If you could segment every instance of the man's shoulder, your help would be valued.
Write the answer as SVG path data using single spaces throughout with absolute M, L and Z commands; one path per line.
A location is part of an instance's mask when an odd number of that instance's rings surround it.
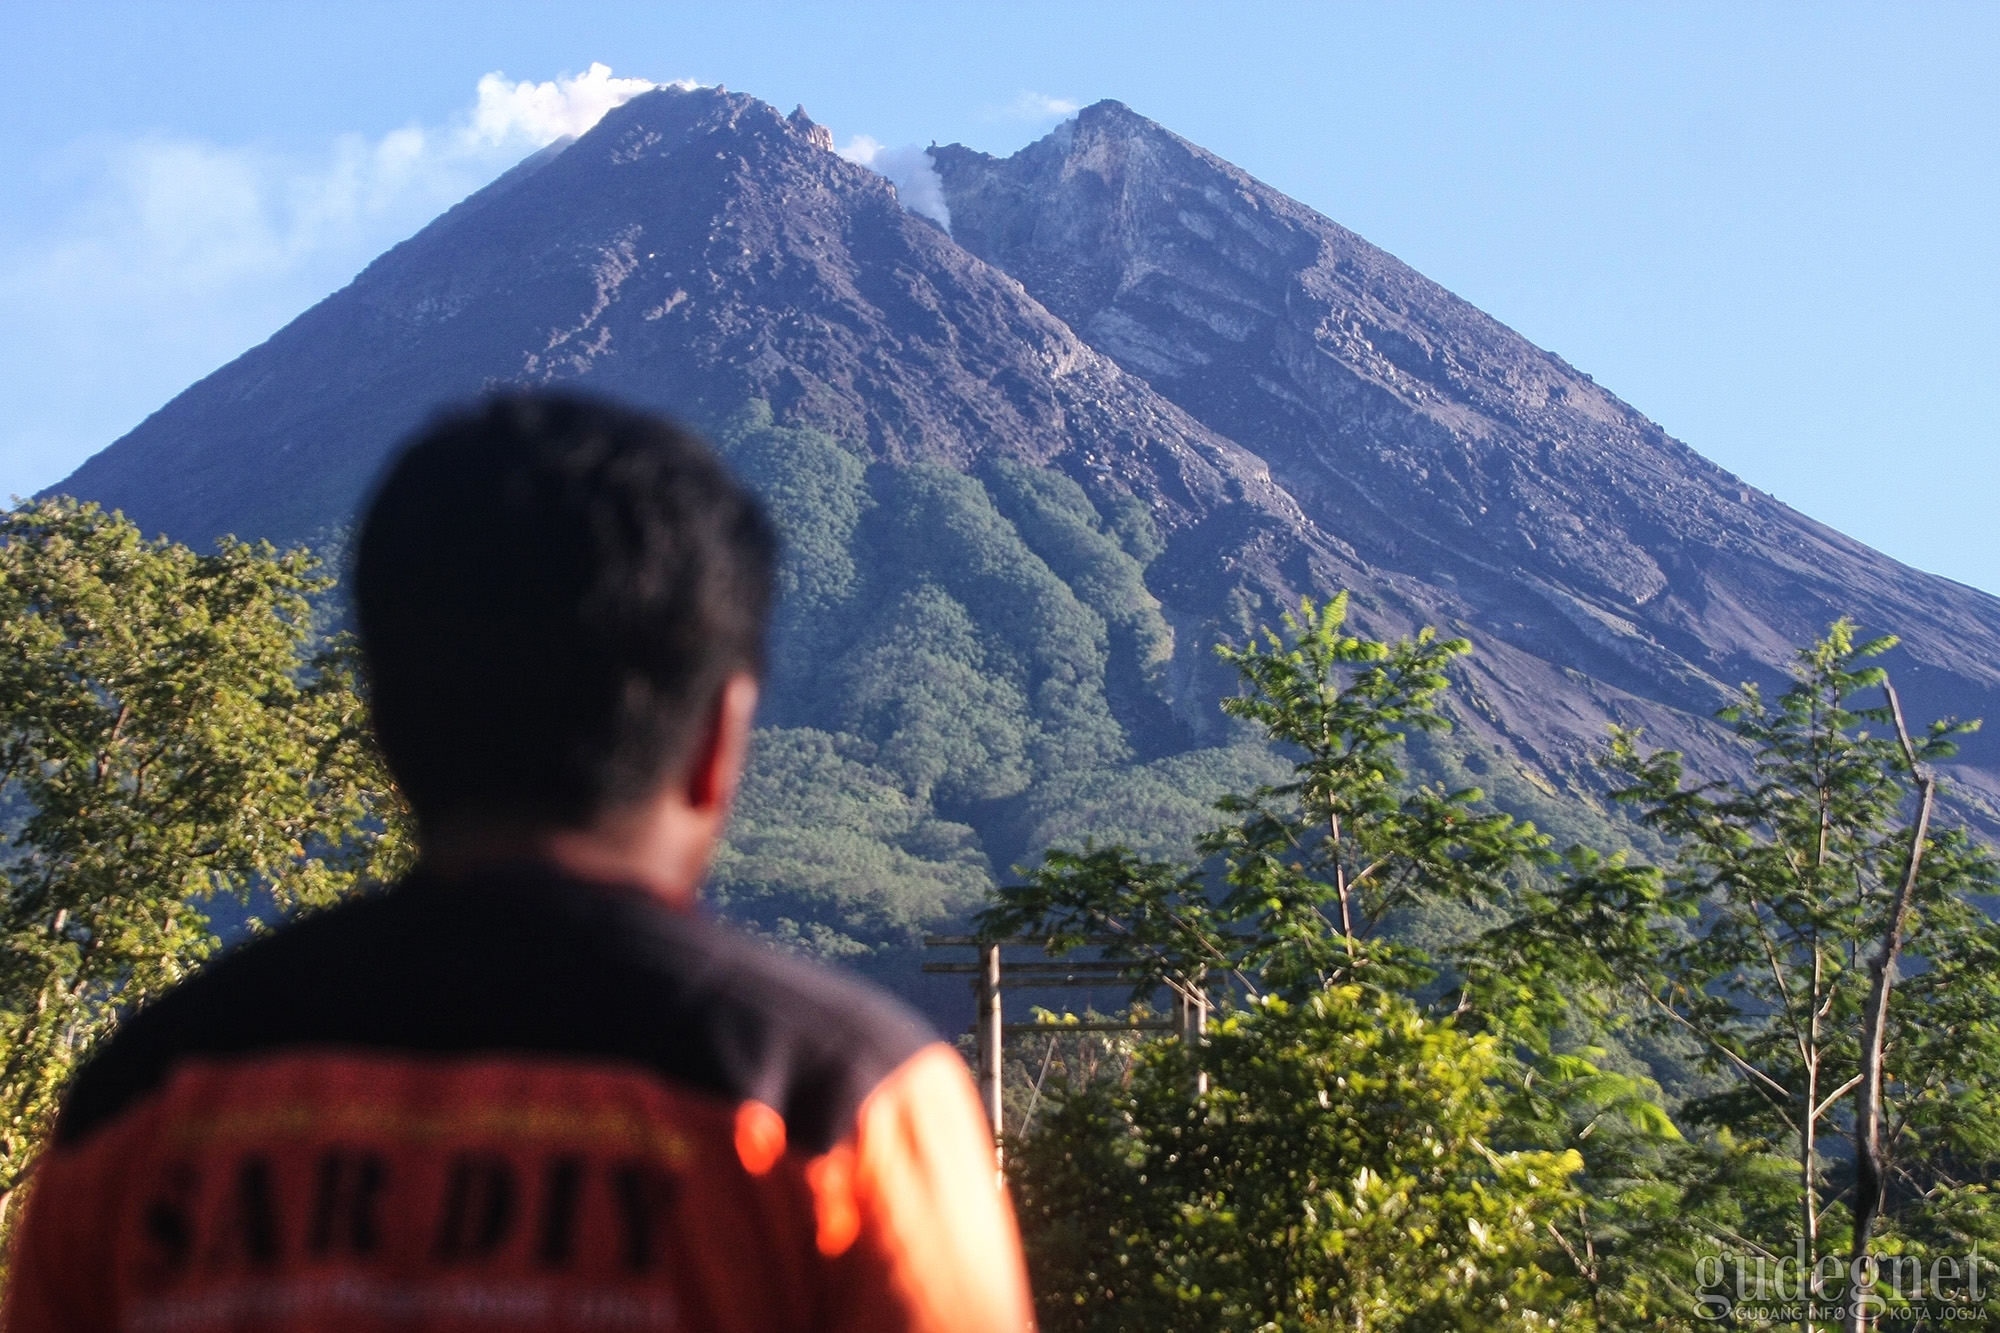
M 919 1017 L 877 987 L 773 950 L 693 913 L 675 911 L 639 892 L 583 884 L 524 866 L 451 886 L 419 875 L 403 885 L 318 913 L 237 948 L 130 1017 L 81 1072 L 64 1109 L 58 1138 L 71 1140 L 116 1117 L 187 1059 L 245 1060 L 302 1050 L 363 1051 L 425 1062 L 468 1056 L 519 1055 L 640 1067 L 677 1085 L 735 1100 L 755 1098 L 781 1111 L 794 1142 L 827 1144 L 844 1134 L 871 1088 L 935 1037 Z
M 255 1049 L 280 1033 L 290 1016 L 280 1014 L 268 1003 L 272 977 L 284 977 L 294 960 L 324 954 L 368 933 L 371 924 L 389 910 L 388 894 L 378 891 L 283 924 L 274 931 L 233 946 L 192 975 L 123 1016 L 111 1034 L 83 1064 L 66 1095 L 55 1133 L 58 1145 L 88 1133 L 158 1086 L 178 1060 L 201 1056 L 227 1056 Z

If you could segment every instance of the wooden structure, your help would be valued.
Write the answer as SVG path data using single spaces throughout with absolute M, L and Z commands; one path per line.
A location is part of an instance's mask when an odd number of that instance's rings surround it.
M 1193 1042 L 1207 1029 L 1210 999 L 1204 989 L 1164 983 L 1174 994 L 1174 1016 L 1170 1019 L 1120 1021 L 1095 1020 L 1057 1025 L 1005 1022 L 1002 997 L 1006 989 L 1129 988 L 1142 979 L 1142 965 L 1130 960 L 1066 960 L 1004 961 L 1002 948 L 1043 947 L 1042 938 L 984 939 L 975 935 L 926 936 L 925 948 L 976 950 L 976 962 L 925 962 L 923 972 L 968 975 L 977 999 L 975 1026 L 977 1083 L 997 1140 L 1004 1134 L 1002 1099 L 1002 1061 L 1005 1036 L 1010 1033 L 1137 1032 L 1176 1032 Z M 1121 941 L 1116 936 L 1087 937 L 1084 947 L 1099 947 Z M 1206 1075 L 1201 1075 L 1195 1092 L 1206 1092 Z

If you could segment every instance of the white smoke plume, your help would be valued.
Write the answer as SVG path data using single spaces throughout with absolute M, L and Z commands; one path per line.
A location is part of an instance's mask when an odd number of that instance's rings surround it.
M 905 209 L 930 218 L 950 231 L 951 221 L 941 179 L 926 150 L 913 145 L 890 148 L 869 136 L 854 136 L 837 150 L 842 158 L 867 167 L 888 178 L 895 186 L 900 200 Z
M 1063 118 L 1073 115 L 1080 109 L 1079 103 L 1071 99 L 1053 97 L 1033 91 L 1024 91 L 1001 113 L 1006 119 L 1043 120 Z
M 500 72 L 488 73 L 477 82 L 477 100 L 467 132 L 477 141 L 496 146 L 516 142 L 540 146 L 587 131 L 610 110 L 637 95 L 660 86 L 641 78 L 616 78 L 608 66 L 594 61 L 583 74 L 538 83 L 525 80 L 510 82 Z M 684 81 L 674 86 L 693 87 L 693 83 Z

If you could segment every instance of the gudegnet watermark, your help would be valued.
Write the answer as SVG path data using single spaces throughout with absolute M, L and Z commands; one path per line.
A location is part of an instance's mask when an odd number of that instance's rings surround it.
M 1942 1323 L 1975 1328 L 1988 1322 L 1984 1301 L 2000 1294 L 1991 1260 L 1982 1260 L 1976 1247 L 1963 1255 L 1907 1256 L 1868 1256 L 1852 1261 L 1830 1254 L 1811 1262 L 1801 1240 L 1793 1254 L 1747 1253 L 1701 1255 L 1695 1264 L 1696 1313 L 1702 1320 L 1766 1324 L 1842 1323 L 1856 1307 L 1877 1329 Z

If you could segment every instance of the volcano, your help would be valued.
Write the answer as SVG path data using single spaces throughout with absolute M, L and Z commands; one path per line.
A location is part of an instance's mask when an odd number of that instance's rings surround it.
M 723 89 L 664 88 L 626 102 L 579 139 L 547 148 L 445 214 L 270 339 L 188 389 L 57 487 L 196 545 L 222 535 L 320 542 L 347 524 L 390 448 L 441 404 L 507 385 L 571 386 L 671 412 L 708 431 L 764 494 L 787 534 L 786 594 L 758 757 L 716 886 L 724 905 L 797 948 L 859 958 L 963 912 L 998 875 L 1052 843 L 1098 836 L 1166 849 L 1200 824 L 1214 795 L 1281 771 L 1215 707 L 1232 685 L 1211 650 L 1275 620 L 1301 596 L 1350 590 L 1354 622 L 1379 637 L 1433 625 L 1475 641 L 1454 694 L 1458 731 L 1417 747 L 1417 764 L 1581 839 L 1618 836 L 1594 762 L 1614 722 L 1688 753 L 1695 771 L 1737 771 L 1744 755 L 1711 717 L 1739 682 L 1780 680 L 1793 650 L 1842 614 L 1903 638 L 1890 663 L 1915 713 L 1978 716 L 2000 711 L 2000 599 L 1902 565 L 1787 507 L 1705 459 L 1575 369 L 1345 229 L 1114 101 L 1097 104 L 1010 158 L 934 147 L 951 230 L 903 209 L 890 181 L 837 155 L 823 126 Z M 2000 826 L 2000 747 L 1975 735 L 1950 771 L 1969 819 Z

